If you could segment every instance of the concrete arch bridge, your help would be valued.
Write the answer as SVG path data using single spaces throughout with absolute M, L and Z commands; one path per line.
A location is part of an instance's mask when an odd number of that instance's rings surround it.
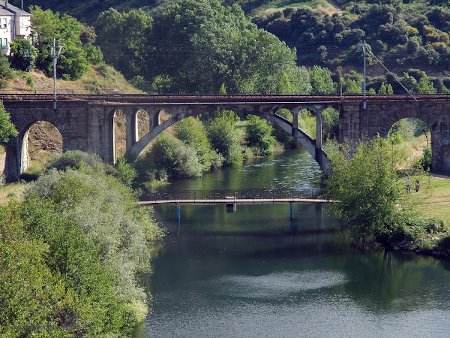
M 412 117 L 422 119 L 431 129 L 432 162 L 433 170 L 440 171 L 450 171 L 450 95 L 422 95 L 415 98 L 400 95 L 386 96 L 369 96 L 365 99 L 361 95 L 343 96 L 256 95 L 203 95 L 199 96 L 175 95 L 171 96 L 135 95 L 59 95 L 57 109 L 53 109 L 53 99 L 52 95 L 0 94 L 0 98 L 20 134 L 6 145 L 6 158 L 3 171 L 8 180 L 17 180 L 27 167 L 27 142 L 29 129 L 35 122 L 46 121 L 55 126 L 61 134 L 63 141 L 63 150 L 80 150 L 97 154 L 106 162 L 115 163 L 115 129 L 114 118 L 117 111 L 122 111 L 126 117 L 126 151 L 131 158 L 137 158 L 149 143 L 165 130 L 177 122 L 189 116 L 196 116 L 226 109 L 242 113 L 258 115 L 292 135 L 301 143 L 316 160 L 324 171 L 329 171 L 329 160 L 322 147 L 322 111 L 330 106 L 340 111 L 339 130 L 339 140 L 354 142 L 363 137 L 374 137 L 378 134 L 386 136 L 392 125 L 402 118 Z M 316 140 L 310 137 L 298 127 L 298 114 L 301 109 L 307 109 L 316 116 Z M 149 119 L 148 133 L 139 136 L 138 112 L 147 112 Z M 293 113 L 294 119 L 292 123 L 276 113 L 282 109 L 288 109 Z M 161 118 L 163 114 L 167 116 L 166 121 Z

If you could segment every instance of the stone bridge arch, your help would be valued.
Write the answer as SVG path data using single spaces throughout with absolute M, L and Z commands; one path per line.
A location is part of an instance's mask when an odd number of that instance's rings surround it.
M 361 103 L 348 103 L 343 106 L 340 117 L 340 142 L 349 141 L 354 142 L 364 137 L 373 138 L 379 135 L 385 138 L 392 126 L 398 121 L 405 118 L 416 118 L 427 124 L 431 132 L 432 166 L 432 171 L 450 172 L 450 106 L 447 101 L 441 100 L 434 102 L 415 100 L 411 98 L 407 100 L 396 101 L 392 100 L 380 101 L 369 101 L 365 110 Z
M 65 121 L 57 116 L 46 115 L 38 116 L 28 115 L 25 119 L 21 119 L 19 122 L 12 118 L 18 132 L 18 136 L 14 138 L 9 142 L 15 144 L 15 151 L 17 152 L 16 163 L 17 172 L 19 176 L 27 170 L 30 164 L 29 151 L 29 144 L 28 140 L 30 129 L 39 122 L 46 122 L 53 126 L 60 134 L 62 141 L 62 151 L 66 150 L 67 139 L 70 139 L 70 133 L 68 133 L 65 125 Z M 7 149 L 10 148 L 7 144 Z

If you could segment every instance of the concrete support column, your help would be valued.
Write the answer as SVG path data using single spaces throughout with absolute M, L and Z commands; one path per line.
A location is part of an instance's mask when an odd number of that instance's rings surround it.
M 292 130 L 292 136 L 296 137 L 299 127 L 298 118 L 299 110 L 300 112 L 300 107 L 296 107 L 291 111 L 293 115 Z
M 126 117 L 126 152 L 128 152 L 131 148 L 138 140 L 138 111 L 135 111 L 131 109 L 125 111 Z
M 316 160 L 321 164 L 322 150 L 323 128 L 322 123 L 322 118 L 321 111 L 317 111 L 316 114 L 316 138 L 315 142 L 316 154 Z

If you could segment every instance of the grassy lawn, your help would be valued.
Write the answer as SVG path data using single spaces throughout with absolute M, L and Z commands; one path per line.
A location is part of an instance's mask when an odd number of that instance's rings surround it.
M 26 188 L 28 185 L 25 183 L 12 183 L 14 184 L 0 185 L 0 204 L 2 205 L 6 204 L 9 200 L 14 199 L 15 199 L 19 201 L 23 199 L 24 192 Z
M 450 227 L 450 177 L 439 176 L 439 177 L 431 176 L 422 179 L 419 193 L 411 192 L 411 196 L 416 206 L 417 210 L 427 216 L 437 218 L 443 220 L 449 229 Z

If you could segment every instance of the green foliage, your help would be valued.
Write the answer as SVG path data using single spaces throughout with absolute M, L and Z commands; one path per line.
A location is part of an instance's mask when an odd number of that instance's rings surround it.
M 120 13 L 116 9 L 111 8 L 106 11 L 101 13 L 96 21 L 95 26 L 99 44 L 105 57 L 105 61 L 113 66 L 130 78 L 140 75 L 145 77 L 143 70 L 143 66 L 152 61 L 147 57 L 146 53 L 152 55 L 155 51 L 150 51 L 145 49 L 149 48 L 147 41 L 150 37 L 152 30 L 152 19 L 146 11 L 138 9 Z M 150 80 L 147 76 L 145 80 Z
M 381 231 L 385 225 L 393 221 L 396 214 L 396 206 L 400 199 L 400 188 L 395 168 L 397 157 L 390 143 L 378 137 L 371 141 L 363 141 L 354 149 L 346 147 L 331 156 L 332 174 L 327 183 L 327 189 L 330 195 L 340 202 L 333 205 L 338 216 L 354 231 L 356 236 L 368 239 L 375 234 Z
M 387 86 L 383 81 L 378 92 L 378 94 L 385 95 L 392 95 L 393 93 L 393 88 L 391 84 L 387 84 Z
M 130 78 L 140 75 L 151 84 L 151 92 L 218 93 L 223 86 L 230 93 L 306 93 L 311 90 L 307 69 L 296 67 L 295 52 L 271 34 L 257 28 L 244 14 L 238 6 L 223 7 L 218 0 L 183 0 L 175 2 L 170 2 L 159 11 L 150 14 L 141 10 L 134 10 L 124 13 L 111 9 L 102 13 L 96 23 L 100 46 L 107 60 Z
M 424 148 L 423 152 L 423 156 L 420 158 L 419 163 L 420 167 L 425 171 L 429 171 L 431 170 L 432 160 L 432 153 L 431 148 L 432 147 L 428 146 Z
M 244 160 L 242 143 L 242 139 L 236 130 L 235 121 L 235 113 L 225 111 L 220 114 L 209 122 L 207 129 L 208 137 L 214 149 L 225 158 L 225 164 L 232 166 L 241 166 Z
M 200 177 L 202 174 L 203 168 L 197 156 L 197 152 L 194 148 L 183 143 L 183 142 L 172 136 L 166 135 L 161 135 L 155 142 L 152 148 L 150 155 L 153 159 L 157 170 L 162 170 L 167 172 L 170 177 L 179 178 Z
M 105 166 L 99 156 L 97 155 L 77 150 L 68 151 L 59 156 L 52 159 L 48 162 L 45 168 L 46 171 L 50 171 L 53 169 L 60 171 L 64 171 L 69 169 L 73 169 L 90 168 L 94 171 L 98 171 L 103 174 Z
M 338 137 L 339 133 L 339 111 L 333 108 L 327 108 L 322 111 L 322 117 L 324 136 L 326 139 L 330 138 L 334 138 Z
M 309 70 L 309 74 L 312 88 L 312 93 L 317 94 L 329 94 L 334 93 L 335 89 L 335 84 L 331 76 L 332 75 L 330 70 L 318 66 L 314 66 L 313 68 Z
M 29 72 L 35 68 L 36 63 L 36 59 L 38 52 L 36 48 L 32 44 L 29 40 L 25 39 L 16 39 L 11 43 L 10 47 L 11 51 L 10 56 L 11 66 L 16 69 Z
M 132 187 L 137 176 L 137 173 L 133 166 L 126 161 L 125 158 L 121 157 L 117 160 L 113 174 L 121 183 L 130 188 Z
M 80 294 L 86 289 L 92 291 L 96 297 L 106 297 L 105 301 L 98 301 L 98 310 L 92 313 L 96 320 L 100 321 L 104 331 L 109 332 L 128 330 L 138 321 L 143 320 L 142 313 L 136 312 L 136 308 L 146 308 L 146 297 L 142 289 L 136 285 L 136 274 L 147 269 L 150 256 L 148 245 L 150 241 L 160 238 L 162 234 L 148 213 L 138 207 L 131 191 L 116 179 L 106 174 L 107 168 L 100 169 L 82 164 L 77 171 L 66 166 L 66 171 L 51 170 L 41 177 L 26 193 L 26 204 L 28 208 L 25 214 L 36 218 L 34 232 L 54 249 L 47 259 L 50 267 L 56 266 L 65 276 L 69 275 L 80 289 L 76 289 Z M 45 201 L 50 204 L 56 215 L 67 224 L 58 228 L 53 220 L 49 220 L 45 212 L 41 212 L 42 208 L 36 201 Z M 97 276 L 96 270 L 99 265 L 109 274 L 103 279 L 109 283 L 109 291 L 104 292 L 102 275 Z M 78 243 L 84 236 L 90 240 L 92 244 Z M 118 307 L 111 307 L 106 300 L 114 300 Z M 73 249 L 69 245 L 71 240 L 75 241 Z M 82 249 L 89 244 L 93 250 Z M 68 273 L 73 269 L 73 276 Z M 94 283 L 95 285 L 85 285 L 87 283 Z M 77 256 L 82 261 L 76 261 Z M 91 260 L 98 260 L 95 264 Z M 65 233 L 61 227 L 66 228 Z
M 202 167 L 202 171 L 206 172 L 213 168 L 217 168 L 222 166 L 223 159 L 216 162 L 221 156 L 213 151 L 213 150 L 203 123 L 197 118 L 189 117 L 177 123 L 175 127 L 175 136 L 189 146 L 196 150 L 197 156 Z
M 418 93 L 419 94 L 431 94 L 436 93 L 436 89 L 434 87 L 433 83 L 429 80 L 427 75 L 425 74 L 423 74 L 419 81 L 416 84 L 414 92 Z
M 273 127 L 265 120 L 259 117 L 254 115 L 250 115 L 247 120 L 248 120 L 248 124 L 246 126 L 246 141 L 248 146 L 254 149 L 256 155 L 267 155 L 272 153 L 276 140 L 273 134 Z
M 301 129 L 313 139 L 317 138 L 316 137 L 316 118 L 310 111 L 306 109 L 301 109 L 298 115 L 298 121 L 300 130 Z
M 41 177 L 29 191 L 23 204 L 13 203 L 0 207 L 0 283 L 2 290 L 0 301 L 0 334 L 13 337 L 28 336 L 56 337 L 109 336 L 130 335 L 137 322 L 144 319 L 136 310 L 137 303 L 145 304 L 145 295 L 135 284 L 135 272 L 148 263 L 148 240 L 159 238 L 161 233 L 152 220 L 136 204 L 129 191 L 113 179 L 93 170 L 75 171 L 70 169 L 66 172 L 53 171 Z
M 11 137 L 14 137 L 18 135 L 18 133 L 14 125 L 11 121 L 10 119 L 10 115 L 7 113 L 5 109 L 2 101 L 0 101 L 0 144 L 5 143 L 7 143 Z
M 37 6 L 31 7 L 31 15 L 32 29 L 36 36 L 36 46 L 38 50 L 37 66 L 48 74 L 52 71 L 51 45 L 53 44 L 53 39 L 56 38 L 58 47 L 63 46 L 62 53 L 58 60 L 57 71 L 58 75 L 66 79 L 76 79 L 80 78 L 87 68 L 89 60 L 96 64 L 100 62 L 101 55 L 92 44 L 95 34 L 89 33 L 89 29 L 74 18 L 66 14 L 61 16 L 59 13 L 53 13 L 50 9 L 44 10 Z
M 14 73 L 6 56 L 1 53 L 0 54 L 0 88 L 3 88 L 7 86 L 8 80 L 12 79 L 14 77 Z
M 413 3 L 404 4 L 400 1 L 354 1 L 341 9 L 339 15 L 331 15 L 313 7 L 307 8 L 303 6 L 298 8 L 275 12 L 255 19 L 256 23 L 262 28 L 266 29 L 291 46 L 297 48 L 297 57 L 300 64 L 325 66 L 334 67 L 338 65 L 354 67 L 356 62 L 362 61 L 361 42 L 365 39 L 379 59 L 392 68 L 404 69 L 405 65 L 443 71 L 435 66 L 445 67 L 449 63 L 450 50 L 448 33 L 450 12 L 442 3 L 440 7 L 431 7 Z M 349 3 L 349 1 L 340 1 L 340 3 Z

